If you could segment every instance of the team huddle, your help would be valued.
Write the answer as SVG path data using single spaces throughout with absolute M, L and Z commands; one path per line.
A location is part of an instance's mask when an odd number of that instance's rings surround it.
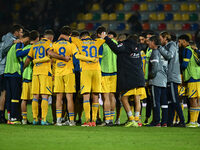
M 74 30 L 67 26 L 62 26 L 58 39 L 54 40 L 54 32 L 51 30 L 46 30 L 41 39 L 39 32 L 35 30 L 29 32 L 19 25 L 14 25 L 9 33 L 3 36 L 0 45 L 0 87 L 1 91 L 0 106 L 0 123 L 15 124 L 29 124 L 27 117 L 27 104 L 28 100 L 32 100 L 33 125 L 51 125 L 47 120 L 49 101 L 52 101 L 52 108 L 53 124 L 60 126 L 66 125 L 75 126 L 80 123 L 83 126 L 107 126 L 120 125 L 120 112 L 122 105 L 127 113 L 127 121 L 124 127 L 137 127 L 142 125 L 160 127 L 199 127 L 198 121 L 200 108 L 199 102 L 200 94 L 200 53 L 194 43 L 190 43 L 190 38 L 186 35 L 182 35 L 178 37 L 178 43 L 176 37 L 164 31 L 157 35 L 152 32 L 142 33 L 138 35 L 117 34 L 113 31 L 107 32 L 106 28 L 102 26 L 98 27 L 95 34 L 90 35 L 88 31 L 79 32 Z M 187 98 L 189 115 L 187 124 L 186 124 L 182 108 L 180 103 L 183 97 Z M 142 100 L 146 100 L 146 115 L 145 122 L 141 122 L 142 106 Z M 101 96 L 103 103 L 103 118 L 100 117 L 100 107 L 99 100 Z M 82 114 L 84 110 L 86 122 L 82 123 Z M 152 122 L 148 122 L 151 115 L 151 110 L 153 110 Z M 7 108 L 8 120 L 5 119 L 5 110 Z M 178 115 L 178 123 L 173 122 Z M 160 110 L 162 110 L 162 114 L 160 118 Z

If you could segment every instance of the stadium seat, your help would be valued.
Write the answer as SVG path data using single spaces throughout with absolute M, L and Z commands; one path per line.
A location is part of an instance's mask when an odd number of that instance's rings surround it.
M 172 13 L 168 13 L 166 14 L 165 15 L 165 21 L 169 21 L 173 20 L 173 14 Z
M 100 25 L 101 27 L 101 23 L 98 23 L 98 22 L 94 24 L 93 29 L 94 30 L 96 30 Z
M 158 11 L 163 11 L 164 9 L 164 8 L 163 4 L 157 4 L 156 9 Z
M 78 23 L 74 22 L 70 24 L 70 26 L 73 30 L 77 29 L 77 24 Z
M 191 27 L 190 30 L 195 31 L 199 29 L 199 24 L 197 23 L 193 23 L 192 25 L 191 23 Z
M 101 25 L 108 29 L 109 25 L 106 23 L 104 23 Z
M 198 21 L 198 15 L 196 13 L 192 13 L 192 15 L 191 13 L 189 17 L 190 19 L 188 20 L 193 21 Z
M 159 21 L 165 20 L 165 14 L 163 13 L 158 13 L 157 18 L 158 22 Z
M 125 30 L 129 31 L 130 29 L 130 28 L 129 24 L 127 24 L 126 23 Z
M 87 13 L 84 15 L 84 19 L 85 21 L 92 20 L 93 16 L 92 13 Z
M 118 13 L 117 16 L 117 21 L 122 21 L 126 18 L 125 17 L 124 13 Z
M 149 15 L 149 19 L 152 20 L 157 20 L 157 16 L 156 13 L 150 13 Z
M 129 2 L 131 0 L 123 0 L 123 2 Z
M 100 10 L 100 7 L 98 3 L 94 3 L 92 6 L 91 10 L 93 11 L 97 11 Z
M 93 30 L 94 27 L 93 23 L 87 23 L 85 27 L 86 30 Z
M 189 11 L 196 11 L 197 9 L 197 5 L 195 4 L 190 4 L 189 7 Z
M 109 15 L 106 13 L 102 13 L 101 16 L 101 20 L 104 21 L 109 20 Z
M 117 24 L 113 23 L 110 23 L 109 26 L 109 30 L 116 30 L 117 28 Z
M 155 11 L 156 9 L 156 5 L 153 3 L 149 3 L 148 6 L 148 10 L 151 11 Z
M 142 21 L 150 19 L 149 18 L 149 16 L 145 13 L 141 13 L 141 19 Z
M 139 11 L 140 9 L 140 5 L 138 4 L 133 4 L 131 10 L 134 11 Z
M 81 22 L 77 24 L 77 30 L 84 30 L 85 28 L 85 23 Z
M 143 30 L 149 30 L 150 29 L 150 25 L 147 21 L 147 23 L 143 23 L 142 26 Z
M 125 3 L 124 6 L 124 11 L 130 11 L 132 6 L 130 3 Z
M 169 0 L 162 0 L 165 2 L 171 1 Z
M 186 23 L 182 25 L 182 30 L 190 30 L 190 24 L 188 23 Z
M 145 3 L 141 3 L 140 6 L 140 11 L 147 11 L 148 9 L 148 5 Z
M 126 26 L 124 23 L 119 23 L 117 26 L 117 30 L 120 31 L 125 30 Z
M 100 20 L 101 16 L 99 13 L 94 13 L 93 15 L 93 19 L 91 19 L 95 21 Z
M 117 17 L 115 13 L 110 13 L 109 16 L 109 20 L 113 21 L 116 20 Z
M 180 21 L 181 19 L 181 14 L 179 13 L 174 13 L 174 18 L 173 16 L 174 21 Z
M 77 20 L 84 20 L 84 14 L 83 13 L 79 13 L 77 16 Z
M 148 2 L 152 2 L 154 0 L 145 0 Z
M 172 10 L 175 11 L 179 11 L 180 7 L 179 8 L 179 4 L 174 3 L 172 6 Z
M 177 31 L 182 29 L 182 25 L 178 23 L 176 24 L 175 25 L 174 29 L 177 30 Z
M 164 7 L 164 11 L 171 11 L 172 9 L 172 5 L 170 4 L 165 4 Z
M 125 15 L 125 19 L 126 21 L 131 17 L 132 13 L 126 13 Z
M 21 4 L 20 3 L 16 3 L 14 7 L 15 11 L 19 11 L 21 8 Z
M 166 30 L 166 24 L 164 23 L 160 23 L 158 26 L 158 30 L 162 31 L 165 30 Z
M 180 10 L 183 11 L 188 11 L 188 4 L 184 3 L 183 2 L 180 6 Z
M 182 21 L 188 21 L 189 19 L 189 14 L 187 13 L 183 13 L 182 16 Z
M 193 38 L 191 33 L 186 33 L 186 35 L 188 35 L 191 41 L 192 39 Z
M 151 23 L 150 25 L 150 29 L 153 30 L 157 30 L 158 28 L 156 23 Z
M 116 3 L 116 10 L 118 11 L 122 11 L 124 9 L 124 5 L 122 3 L 118 3 L 117 5 Z
M 170 23 L 168 23 L 167 26 L 167 30 L 174 30 L 174 24 Z

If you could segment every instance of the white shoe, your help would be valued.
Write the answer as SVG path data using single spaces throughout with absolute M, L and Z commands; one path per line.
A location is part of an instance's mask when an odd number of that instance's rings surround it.
M 72 121 L 70 121 L 69 124 L 69 126 L 76 126 L 76 122 Z
M 69 120 L 68 120 L 63 123 L 61 124 L 67 126 L 69 125 Z
M 22 125 L 27 125 L 27 120 L 22 119 L 24 120 L 22 120 Z
M 62 126 L 63 124 L 59 122 L 58 122 L 54 125 L 58 126 Z
M 115 121 L 115 125 L 120 125 L 120 119 L 118 119 Z

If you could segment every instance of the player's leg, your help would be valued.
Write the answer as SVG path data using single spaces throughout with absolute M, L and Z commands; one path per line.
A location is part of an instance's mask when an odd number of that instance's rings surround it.
M 2 92 L 1 90 L 0 101 L 0 123 L 6 123 L 7 121 L 5 118 L 5 104 L 6 96 L 6 92 L 4 89 Z
M 109 97 L 110 95 L 110 104 L 111 112 L 111 116 L 110 120 L 113 125 L 113 123 L 115 115 L 116 101 L 115 97 L 115 93 L 110 93 Z
M 122 105 L 120 100 L 119 99 L 119 94 L 117 93 L 115 94 L 116 104 L 116 118 L 115 123 L 116 125 L 120 125 L 120 116 L 122 108 Z
M 67 93 L 66 96 L 67 100 L 67 104 L 69 116 L 69 121 L 70 121 L 69 125 L 71 126 L 75 126 L 74 117 L 75 116 L 74 111 L 74 104 L 73 97 L 73 93 Z
M 109 124 L 111 115 L 110 108 L 110 104 L 109 93 L 103 93 L 102 96 L 104 104 L 103 105 L 104 110 L 105 122 L 107 124 Z
M 99 97 L 99 93 L 92 93 L 92 125 L 95 126 L 96 126 L 97 114 L 99 106 L 99 99 L 98 101 Z
M 167 89 L 165 88 L 161 88 L 161 96 L 160 100 L 161 98 L 161 103 L 162 115 L 162 119 L 161 126 L 163 127 L 167 127 L 168 115 L 168 106 L 167 93 Z
M 128 99 L 129 96 L 123 96 L 122 95 L 121 100 L 126 112 L 129 119 L 129 123 L 128 121 L 127 124 L 125 124 L 126 127 L 135 126 L 137 127 L 138 125 L 134 120 L 134 116 L 133 115 L 129 104 Z
M 150 122 L 148 122 L 151 116 L 152 106 L 152 100 L 150 92 L 151 94 L 150 89 L 149 87 L 146 87 L 146 92 L 147 96 L 146 101 L 146 112 L 144 124 L 148 124 Z
M 61 126 L 62 124 L 62 112 L 63 98 L 63 93 L 57 93 L 56 96 L 56 117 L 57 119 L 56 124 L 57 126 Z

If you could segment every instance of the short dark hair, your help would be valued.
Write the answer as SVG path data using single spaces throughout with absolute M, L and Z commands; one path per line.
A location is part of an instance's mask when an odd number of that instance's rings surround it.
M 86 36 L 90 36 L 90 33 L 89 32 L 85 30 L 86 31 L 81 32 L 80 34 L 80 38 Z
M 158 37 L 159 36 L 154 35 L 148 39 L 150 40 L 148 41 L 152 41 L 156 44 L 154 45 L 160 45 L 160 41 Z
M 172 42 L 173 41 L 176 41 L 177 38 L 175 33 L 170 33 Z
M 167 39 L 167 41 L 171 41 L 171 36 L 168 32 L 164 31 L 160 33 L 160 37 L 161 35 L 162 37 Z
M 60 31 L 62 35 L 63 34 L 69 36 L 71 35 L 72 31 L 72 29 L 68 26 L 63 26 Z
M 55 35 L 53 30 L 49 29 L 48 29 L 44 31 L 44 36 L 47 35 L 53 35 L 54 36 Z
M 74 36 L 72 37 L 76 36 L 80 36 L 80 34 L 77 30 L 73 30 L 71 36 Z
M 34 30 L 33 29 L 30 33 L 30 39 L 31 41 L 35 41 L 40 35 L 38 31 Z
M 138 38 L 137 34 L 132 34 L 134 35 L 130 35 L 126 38 L 128 39 L 131 39 L 135 41 L 139 40 L 138 39 Z
M 191 41 L 190 40 L 189 36 L 185 34 L 181 35 L 180 35 L 178 39 L 181 40 L 185 40 L 187 42 Z
M 30 32 L 29 31 L 24 29 L 23 34 L 23 38 L 30 37 Z
M 116 38 L 117 36 L 116 32 L 112 31 L 109 31 L 108 34 L 109 36 L 109 34 L 114 35 L 112 36 Z
M 18 24 L 14 25 L 10 28 L 12 29 L 10 31 L 13 35 L 15 32 L 16 31 L 20 31 L 20 29 L 24 29 L 23 26 L 22 26 Z
M 139 36 L 146 38 L 147 33 L 145 32 L 141 32 L 143 33 L 139 34 Z
M 103 26 L 99 26 L 96 30 L 97 35 L 103 33 L 101 32 L 106 32 L 106 28 Z

